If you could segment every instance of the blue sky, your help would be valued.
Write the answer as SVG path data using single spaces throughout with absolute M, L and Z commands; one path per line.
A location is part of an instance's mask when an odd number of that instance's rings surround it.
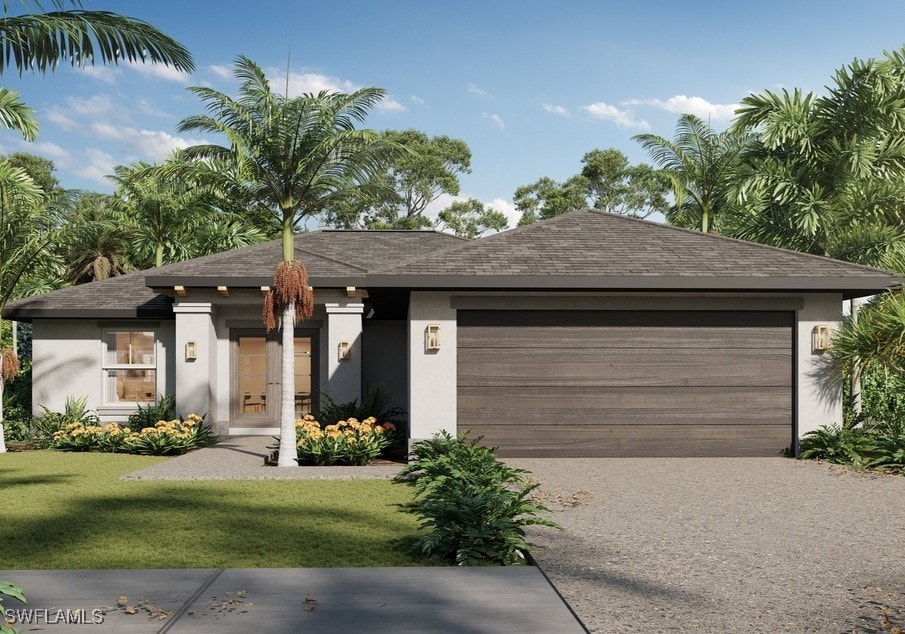
M 0 152 L 27 151 L 54 159 L 62 186 L 110 192 L 113 188 L 104 177 L 116 164 L 162 159 L 172 149 L 200 140 L 176 131 L 178 120 L 201 111 L 199 101 L 184 88 L 204 84 L 232 94 L 231 64 L 241 53 L 267 70 L 276 86 L 283 87 L 291 49 L 290 91 L 297 92 L 376 85 L 389 90 L 390 98 L 368 119 L 369 128 L 414 129 L 461 138 L 471 146 L 473 172 L 462 178 L 462 196 L 474 196 L 515 216 L 510 204 L 515 188 L 545 175 L 560 180 L 578 172 L 582 155 L 593 148 L 617 147 L 636 162 L 647 158 L 631 137 L 643 131 L 671 137 L 678 114 L 689 111 L 710 119 L 715 127 L 727 126 L 732 108 L 748 93 L 785 87 L 822 91 L 836 69 L 856 58 L 876 57 L 905 45 L 905 3 L 897 1 L 741 2 L 484 1 L 480 2 L 383 1 L 331 3 L 290 0 L 247 2 L 203 0 L 138 2 L 85 0 L 84 8 L 108 10 L 147 20 L 188 47 L 196 59 L 197 71 L 188 77 L 160 67 L 98 67 L 79 71 L 64 66 L 52 74 L 19 76 L 7 70 L 0 85 L 20 91 L 26 102 L 37 110 L 41 128 L 38 142 L 27 144 L 10 131 L 0 132 Z

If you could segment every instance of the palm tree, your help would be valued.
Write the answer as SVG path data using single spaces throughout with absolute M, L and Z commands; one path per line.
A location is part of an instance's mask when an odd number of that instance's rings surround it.
M 0 161 L 0 309 L 13 297 L 20 280 L 40 262 L 40 257 L 55 235 L 56 231 L 53 221 L 44 212 L 44 196 L 42 191 L 22 169 L 11 165 L 6 158 Z M 2 399 L 4 382 L 16 377 L 19 365 L 14 350 L 0 347 L 0 423 L 3 419 Z
M 235 77 L 242 82 L 237 99 L 207 87 L 189 88 L 205 105 L 208 114 L 187 117 L 178 125 L 181 132 L 199 132 L 224 136 L 229 146 L 203 145 L 187 148 L 182 155 L 195 166 L 194 179 L 233 189 L 239 177 L 254 194 L 255 199 L 268 205 L 279 219 L 282 239 L 282 262 L 277 266 L 273 288 L 265 301 L 265 323 L 269 330 L 276 326 L 278 313 L 282 334 L 280 437 L 279 466 L 295 466 L 297 457 L 294 423 L 294 326 L 298 320 L 310 317 L 313 309 L 313 298 L 304 266 L 294 259 L 294 231 L 304 218 L 317 215 L 357 184 L 364 183 L 384 169 L 389 146 L 376 131 L 356 129 L 356 125 L 364 122 L 368 113 L 386 94 L 379 88 L 364 88 L 349 94 L 324 92 L 293 97 L 275 94 L 262 70 L 248 58 L 239 57 L 235 65 Z M 233 166 L 225 171 L 216 169 L 217 164 Z M 188 175 L 185 169 L 173 171 Z
M 729 194 L 733 179 L 733 171 L 739 155 L 747 143 L 747 137 L 728 131 L 717 133 L 706 123 L 693 114 L 684 114 L 678 120 L 673 142 L 653 134 L 636 135 L 633 139 L 641 144 L 671 183 L 674 197 L 674 204 L 665 215 L 672 224 L 705 232 L 720 228 L 722 216 L 732 203 Z
M 733 128 L 755 137 L 741 161 L 737 186 L 738 206 L 731 223 L 733 236 L 755 241 L 885 268 L 905 274 L 905 49 L 885 55 L 883 59 L 856 60 L 836 72 L 828 94 L 821 96 L 799 90 L 761 93 L 744 98 Z M 853 395 L 860 392 L 858 379 L 867 365 L 878 364 L 901 371 L 903 367 L 901 340 L 905 340 L 905 311 L 901 293 L 876 299 L 860 318 L 856 302 L 852 301 L 852 317 L 843 323 L 834 345 L 834 356 L 851 370 Z
M 36 8 L 40 13 L 8 15 L 9 3 L 3 2 L 3 17 L 0 21 L 0 73 L 11 67 L 20 72 L 44 72 L 55 69 L 61 61 L 77 66 L 139 61 L 164 64 L 185 72 L 194 71 L 194 65 L 190 53 L 179 43 L 144 21 L 105 11 L 82 11 L 80 1 L 50 0 L 56 11 L 45 11 L 40 0 L 24 0 L 23 4 Z M 34 111 L 26 106 L 15 91 L 0 87 L 0 125 L 21 132 L 26 140 L 35 140 L 39 126 L 33 117 Z M 66 11 L 67 4 L 75 8 Z

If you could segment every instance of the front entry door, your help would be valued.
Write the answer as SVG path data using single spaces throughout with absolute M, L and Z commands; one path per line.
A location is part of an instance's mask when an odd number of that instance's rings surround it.
M 275 330 L 268 334 L 262 329 L 234 329 L 231 334 L 231 428 L 279 428 L 279 417 L 281 389 L 280 373 L 281 363 L 281 348 L 280 333 Z M 316 403 L 317 386 L 316 375 L 316 352 L 317 330 L 297 329 L 294 342 L 295 352 L 295 413 L 298 418 L 312 411 Z

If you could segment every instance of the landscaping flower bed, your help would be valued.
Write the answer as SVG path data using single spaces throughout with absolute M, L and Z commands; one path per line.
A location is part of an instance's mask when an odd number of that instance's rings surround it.
M 353 417 L 323 426 L 311 414 L 295 421 L 298 458 L 299 465 L 308 466 L 327 466 L 332 465 L 365 466 L 380 455 L 396 441 L 396 426 L 391 422 L 378 423 L 376 418 L 372 416 L 360 421 Z
M 154 426 L 144 427 L 139 432 L 112 422 L 106 425 L 72 422 L 53 434 L 51 448 L 63 451 L 95 451 L 117 453 L 130 453 L 150 455 L 179 455 L 196 448 L 210 444 L 215 441 L 216 437 L 208 426 L 204 425 L 203 418 L 191 413 L 186 419 L 159 420 Z

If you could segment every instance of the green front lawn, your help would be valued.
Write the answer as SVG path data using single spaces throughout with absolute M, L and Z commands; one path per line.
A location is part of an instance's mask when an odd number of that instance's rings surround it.
M 132 455 L 41 451 L 0 454 L 0 569 L 159 568 L 224 567 L 320 567 L 425 565 L 405 552 L 406 544 L 417 535 L 416 519 L 395 506 L 411 499 L 411 490 L 382 480 L 334 481 L 308 480 L 274 481 L 119 481 L 119 476 L 165 459 Z

